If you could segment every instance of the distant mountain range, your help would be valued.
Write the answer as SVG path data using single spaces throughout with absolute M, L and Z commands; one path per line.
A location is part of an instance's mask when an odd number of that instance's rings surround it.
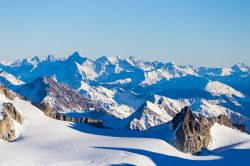
M 75 52 L 67 58 L 57 58 L 51 55 L 45 58 L 35 57 L 31 59 L 24 59 L 11 62 L 0 62 L 0 83 L 31 101 L 35 105 L 42 105 L 50 108 L 50 113 L 55 114 L 61 114 L 65 116 L 78 118 L 83 117 L 92 118 L 101 120 L 106 127 L 115 128 L 127 128 L 141 130 L 146 130 L 155 126 L 163 124 L 172 120 L 175 116 L 183 107 L 188 106 L 192 108 L 192 110 L 208 117 L 216 117 L 220 115 L 225 115 L 230 118 L 233 122 L 248 125 L 250 114 L 250 67 L 241 63 L 235 65 L 229 68 L 212 68 L 188 66 L 182 66 L 171 63 L 155 62 L 146 62 L 141 60 L 137 60 L 133 57 L 123 58 L 116 56 L 104 56 L 94 60 L 84 57 Z

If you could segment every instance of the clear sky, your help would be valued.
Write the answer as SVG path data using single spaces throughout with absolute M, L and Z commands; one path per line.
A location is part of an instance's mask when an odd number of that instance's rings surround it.
M 134 56 L 135 58 L 152 61 L 156 60 L 167 62 L 171 61 L 177 64 L 189 64 L 199 66 L 229 66 L 239 62 L 243 62 L 250 66 L 250 0 L 0 0 L 0 60 L 13 60 L 18 58 L 22 58 L 52 54 L 59 57 L 64 57 L 70 54 L 74 51 L 78 51 L 83 55 L 93 59 L 105 55 L 109 55 L 114 53 L 122 57 Z

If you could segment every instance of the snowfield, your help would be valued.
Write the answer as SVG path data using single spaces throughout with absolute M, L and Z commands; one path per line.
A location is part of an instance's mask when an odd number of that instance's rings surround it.
M 212 136 L 214 141 L 211 144 L 212 151 L 205 155 L 198 156 L 194 156 L 190 154 L 185 154 L 177 150 L 175 147 L 159 138 L 155 137 L 157 132 L 168 132 L 163 128 L 156 130 L 151 130 L 143 132 L 122 130 L 99 129 L 83 124 L 55 120 L 45 116 L 42 111 L 33 106 L 30 102 L 17 98 L 13 101 L 9 101 L 5 97 L 1 95 L 0 99 L 5 102 L 7 101 L 12 102 L 24 119 L 24 123 L 20 128 L 16 128 L 21 135 L 15 141 L 9 142 L 0 141 L 0 165 L 150 165 L 161 165 L 172 164 L 179 165 L 183 164 L 188 165 L 221 165 L 225 164 L 230 165 L 235 163 L 240 164 L 249 161 L 250 147 L 250 136 L 217 124 L 212 129 Z M 233 141 L 228 139 L 232 137 Z

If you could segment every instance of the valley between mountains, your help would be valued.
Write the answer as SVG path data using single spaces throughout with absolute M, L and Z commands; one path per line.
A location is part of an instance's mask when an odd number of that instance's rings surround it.
M 133 57 L 123 58 L 117 56 L 103 57 L 93 60 L 82 56 L 75 52 L 67 58 L 57 58 L 51 55 L 44 57 L 35 57 L 31 59 L 23 59 L 10 62 L 0 62 L 0 165 L 164 165 L 168 164 L 183 165 L 227 165 L 244 164 L 249 161 L 250 147 L 250 138 L 249 134 L 250 128 L 250 66 L 240 63 L 228 68 L 212 68 L 176 65 L 172 63 L 156 62 L 145 62 L 141 60 L 137 60 Z

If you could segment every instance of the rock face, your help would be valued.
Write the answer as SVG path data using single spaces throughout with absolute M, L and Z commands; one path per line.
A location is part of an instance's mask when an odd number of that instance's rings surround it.
M 4 87 L 1 83 L 0 86 L 0 94 L 4 94 L 6 97 L 7 98 L 10 100 L 14 100 L 16 96 L 17 98 L 18 95 L 17 94 Z
M 176 145 L 178 149 L 186 153 L 194 153 L 199 152 L 202 148 L 206 148 L 208 145 L 210 141 L 211 137 L 210 132 L 210 128 L 213 124 L 213 122 L 211 122 L 203 116 L 199 116 L 193 113 L 189 107 L 184 107 L 181 112 L 176 115 L 172 121 L 173 128 L 176 132 Z
M 103 124 L 102 120 L 92 119 L 93 118 L 77 117 L 70 117 L 56 111 L 55 108 L 52 108 L 49 103 L 45 102 L 43 103 L 33 103 L 34 105 L 43 111 L 45 115 L 54 119 L 65 121 L 76 122 L 86 123 L 90 125 L 95 127 L 102 128 L 104 127 Z
M 8 103 L 4 103 L 2 112 L 0 112 L 2 119 L 0 121 L 0 138 L 6 141 L 13 141 L 16 137 L 16 133 L 14 127 L 14 121 L 15 121 L 20 124 L 22 124 L 23 121 L 21 116 L 17 111 L 13 105 L 14 104 Z
M 92 101 L 81 95 L 67 85 L 62 83 L 58 83 L 57 81 L 52 78 L 48 77 L 40 77 L 30 83 L 24 85 L 17 89 L 17 92 L 31 101 L 33 105 L 34 105 L 40 109 L 48 116 L 55 119 L 67 121 L 88 123 L 88 124 L 99 127 L 102 127 L 102 121 L 97 119 L 106 113 L 102 107 L 96 103 Z M 68 115 L 71 114 L 72 116 Z
M 228 117 L 224 115 L 221 115 L 216 118 L 213 118 L 211 119 L 218 123 L 225 126 L 236 129 L 240 130 L 240 131 L 245 133 L 249 133 L 247 130 L 247 129 L 244 125 L 240 124 L 232 123 L 232 122 Z
M 4 107 L 3 111 L 7 114 L 14 120 L 18 122 L 20 124 L 24 123 L 23 122 L 22 116 L 20 114 L 16 109 L 12 103 L 3 103 L 3 107 Z
M 218 123 L 220 124 L 228 127 L 237 129 L 243 132 L 247 132 L 246 128 L 242 125 L 237 124 L 233 124 L 230 119 L 226 116 L 225 115 L 221 115 L 217 117 L 205 117 L 199 114 L 193 113 L 191 109 L 188 107 L 184 107 L 181 111 L 181 112 L 176 115 L 171 122 L 172 124 L 173 129 L 175 132 L 176 139 L 175 142 L 177 148 L 181 151 L 187 153 L 195 153 L 199 152 L 204 148 L 208 148 L 208 146 L 211 140 L 210 129 L 214 124 L 214 123 Z
M 97 108 L 97 105 L 83 96 L 78 93 L 67 85 L 68 84 L 59 83 L 55 80 L 53 78 L 47 77 L 39 77 L 32 82 L 24 85 L 17 89 L 16 92 L 34 103 L 43 103 L 47 102 L 48 103 L 58 112 L 63 113 L 67 113 L 69 110 L 72 111 L 78 112 L 84 110 L 89 110 L 94 109 L 99 111 L 100 109 L 101 108 Z

